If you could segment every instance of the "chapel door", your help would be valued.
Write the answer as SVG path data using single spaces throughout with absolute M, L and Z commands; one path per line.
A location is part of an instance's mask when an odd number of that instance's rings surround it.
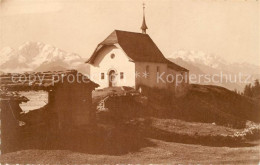
M 116 74 L 114 70 L 111 70 L 109 73 L 109 87 L 113 87 L 116 86 Z

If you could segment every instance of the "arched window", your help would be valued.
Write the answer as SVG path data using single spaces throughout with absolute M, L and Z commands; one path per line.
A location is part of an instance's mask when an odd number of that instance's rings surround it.
M 111 59 L 114 59 L 115 58 L 115 54 L 113 53 L 110 55 Z
M 148 74 L 149 72 L 149 65 L 147 65 L 145 70 Z

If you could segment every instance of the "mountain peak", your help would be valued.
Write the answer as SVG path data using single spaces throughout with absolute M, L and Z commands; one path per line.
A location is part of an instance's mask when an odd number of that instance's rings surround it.
M 71 69 L 77 66 L 78 64 L 83 63 L 83 59 L 77 54 L 73 53 L 69 53 L 63 50 L 52 45 L 46 44 L 41 42 L 27 41 L 20 46 L 16 49 L 13 49 L 9 47 L 4 48 L 0 50 L 1 63 L 0 64 L 0 70 L 7 72 L 11 72 L 15 70 L 18 68 L 22 71 L 32 71 L 37 68 L 41 68 L 40 66 L 44 64 L 46 67 L 47 65 L 45 64 L 52 63 L 48 66 L 55 66 L 55 65 Z M 68 68 L 68 66 L 70 67 L 72 68 Z
M 178 50 L 178 51 L 171 53 L 173 54 L 169 57 L 174 59 L 179 58 L 183 59 L 184 61 L 197 63 L 200 64 L 208 66 L 215 68 L 219 68 L 223 65 L 227 65 L 228 63 L 228 62 L 221 58 L 213 54 L 204 52 L 203 51 L 193 50 Z
M 5 47 L 0 50 L 0 55 L 3 54 L 10 54 L 14 49 L 10 47 Z
M 215 75 L 219 76 L 223 75 L 224 76 L 220 79 L 225 79 L 227 77 L 230 81 L 227 82 L 222 82 L 215 84 L 212 81 L 211 84 L 216 85 L 224 86 L 225 87 L 232 90 L 236 89 L 242 91 L 246 83 L 247 84 L 256 79 L 259 79 L 260 73 L 259 74 L 260 68 L 260 66 L 255 65 L 248 63 L 231 63 L 227 62 L 221 58 L 213 54 L 202 52 L 204 51 L 193 51 L 179 50 L 171 54 L 170 58 L 172 61 L 190 70 L 190 74 L 203 75 Z M 239 77 L 241 75 L 242 75 L 242 79 L 248 76 L 250 77 L 250 80 L 247 80 L 247 82 L 240 82 Z M 236 79 L 235 83 L 231 81 L 235 81 L 233 80 Z

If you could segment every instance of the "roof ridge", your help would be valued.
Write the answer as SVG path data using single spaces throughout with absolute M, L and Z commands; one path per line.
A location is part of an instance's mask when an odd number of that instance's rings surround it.
M 147 35 L 149 34 L 144 34 L 140 32 L 134 32 L 122 30 L 115 29 L 114 31 L 116 32 L 120 32 L 133 33 L 138 34 Z
M 149 62 L 164 63 L 169 65 L 173 68 L 177 70 L 182 70 L 186 69 L 178 65 L 168 61 L 156 44 L 151 37 L 147 34 L 140 33 L 136 32 L 132 32 L 120 30 L 115 29 L 110 35 L 97 46 L 94 52 L 91 56 L 87 63 L 93 64 L 95 59 L 98 54 L 98 53 L 104 46 L 108 46 L 116 44 L 120 45 L 121 49 L 123 49 L 127 56 L 134 61 L 141 62 Z

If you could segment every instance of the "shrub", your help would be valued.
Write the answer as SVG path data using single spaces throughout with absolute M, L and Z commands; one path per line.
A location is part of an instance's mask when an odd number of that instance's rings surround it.
M 255 140 L 260 138 L 260 125 L 252 124 L 250 126 L 246 128 L 242 131 L 236 132 L 233 136 L 236 138 L 240 138 L 244 140 Z

